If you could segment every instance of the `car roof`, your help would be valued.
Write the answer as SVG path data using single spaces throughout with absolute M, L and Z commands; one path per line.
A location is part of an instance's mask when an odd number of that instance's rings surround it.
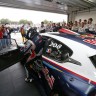
M 85 53 L 89 56 L 88 57 L 95 55 L 96 55 L 96 51 L 95 48 L 96 50 L 96 45 L 89 44 L 83 41 L 84 40 L 73 35 L 65 34 L 61 34 L 58 32 L 49 32 L 47 33 L 43 33 L 42 35 L 50 37 L 60 41 L 66 45 L 73 50 L 73 52 L 77 50 L 80 51 L 84 52 Z

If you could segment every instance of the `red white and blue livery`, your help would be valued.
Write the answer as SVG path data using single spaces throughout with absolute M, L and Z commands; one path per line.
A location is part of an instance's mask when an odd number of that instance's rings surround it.
M 85 34 L 82 35 L 79 34 L 66 29 L 63 29 L 59 31 L 61 32 L 57 32 L 43 33 L 42 36 L 48 39 L 44 49 L 43 54 L 43 63 L 44 67 L 43 71 L 45 78 L 46 79 L 51 90 L 51 93 L 56 95 L 50 95 L 53 96 L 91 96 L 96 96 L 96 44 L 95 35 L 94 38 L 91 38 L 93 35 L 86 34 L 86 36 L 84 37 Z M 44 69 L 47 70 L 47 74 L 46 71 L 44 73 Z M 82 37 L 83 35 L 83 39 Z

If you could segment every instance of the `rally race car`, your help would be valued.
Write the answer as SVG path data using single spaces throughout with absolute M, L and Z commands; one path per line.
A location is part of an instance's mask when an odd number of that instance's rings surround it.
M 40 83 L 43 87 L 47 95 L 48 96 L 96 96 L 96 43 L 95 36 L 94 34 L 94 38 L 90 38 L 90 36 L 85 37 L 81 38 L 82 36 L 82 35 L 66 29 L 63 29 L 59 31 L 61 32 L 57 32 L 43 33 L 41 34 L 45 41 L 46 41 L 43 51 L 42 62 L 41 61 L 42 65 L 37 64 L 38 62 L 34 62 L 33 72 L 34 76 L 33 77 L 34 79 L 38 79 L 39 85 Z M 4 66 L 12 65 L 12 63 L 25 60 L 27 53 L 30 50 L 31 44 L 30 42 L 26 41 L 24 45 L 18 46 L 17 47 L 15 51 L 11 51 L 7 52 L 7 54 L 10 53 L 9 55 L 0 54 L 0 65 L 2 61 L 3 63 L 1 64 L 5 64 Z M 14 56 L 18 56 L 18 61 L 16 58 L 12 59 L 10 59 L 10 57 L 12 58 L 13 57 L 13 53 L 15 53 Z M 4 61 L 7 59 L 7 55 L 9 59 L 10 63 Z M 37 70 L 40 68 L 41 68 L 39 71 Z M 32 35 L 33 34 L 29 35 L 32 36 Z
M 42 77 L 43 79 L 45 75 L 45 78 L 50 88 L 52 94 L 58 94 L 58 96 L 96 96 L 96 43 L 95 39 L 91 38 L 83 38 L 83 39 L 80 37 L 81 35 L 66 29 L 62 29 L 64 30 L 60 32 L 50 33 L 46 33 L 42 34 L 42 36 L 47 38 L 48 40 L 45 46 L 43 53 L 43 65 L 44 67 L 42 71 L 44 75 Z M 54 96 L 56 95 L 51 95 Z

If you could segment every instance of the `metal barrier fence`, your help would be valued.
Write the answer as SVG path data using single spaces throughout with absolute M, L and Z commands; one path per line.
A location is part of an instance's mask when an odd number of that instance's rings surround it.
M 2 50 L 2 49 L 7 47 L 11 45 L 11 39 L 0 39 L 0 50 Z

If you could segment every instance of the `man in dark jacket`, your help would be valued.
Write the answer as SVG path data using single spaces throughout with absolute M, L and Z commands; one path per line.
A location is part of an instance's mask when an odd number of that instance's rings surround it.
M 27 35 L 27 39 L 28 38 L 30 43 L 32 44 L 31 53 L 28 59 L 27 60 L 26 64 L 25 65 L 26 70 L 28 74 L 27 73 L 27 78 L 25 78 L 25 81 L 28 82 L 32 82 L 32 74 L 33 76 L 32 71 L 32 66 L 35 61 L 39 59 L 40 61 L 42 57 L 42 52 L 45 42 L 43 40 L 42 36 L 37 33 L 37 31 L 31 28 L 30 30 L 29 28 L 28 34 L 30 33 L 31 32 L 30 38 L 29 35 Z

